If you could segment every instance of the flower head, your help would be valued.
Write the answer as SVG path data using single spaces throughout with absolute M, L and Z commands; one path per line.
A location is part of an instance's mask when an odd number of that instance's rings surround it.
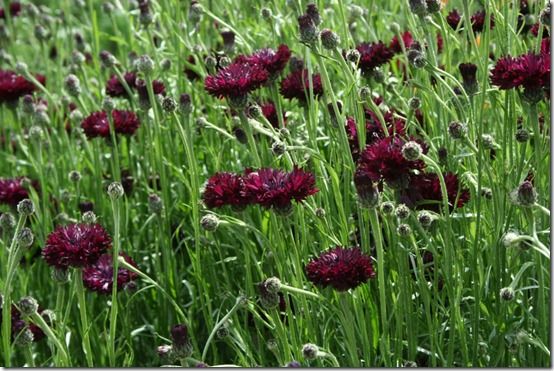
M 472 28 L 474 32 L 481 32 L 483 31 L 485 26 L 486 14 L 484 10 L 476 12 L 472 15 L 470 21 L 471 19 Z M 494 17 L 492 14 L 490 17 L 490 29 L 492 30 L 494 27 Z
M 0 70 L 0 103 L 17 101 L 19 98 L 32 93 L 36 90 L 36 86 L 31 82 L 27 80 L 22 76 L 18 75 L 16 72 L 7 70 Z M 47 79 L 42 75 L 36 75 L 35 77 L 43 86 Z
M 276 169 L 266 168 L 247 173 L 243 178 L 243 189 L 242 193 L 243 197 L 267 208 L 273 207 L 277 209 L 284 210 L 289 209 L 292 201 L 300 202 L 319 191 L 315 186 L 315 176 L 311 173 L 307 172 L 295 167 L 291 173 Z
M 287 99 L 292 99 L 296 98 L 302 102 L 307 102 L 307 96 L 309 95 L 310 79 L 308 70 L 304 69 L 300 70 L 297 70 L 289 74 L 286 78 L 281 81 L 280 93 Z M 321 82 L 321 78 L 319 74 L 313 74 L 311 77 L 314 97 L 318 97 L 323 94 L 323 87 Z
M 412 44 L 414 40 L 412 35 L 409 31 L 405 31 L 405 32 L 401 34 L 402 42 L 404 46 L 405 49 L 408 49 Z M 398 36 L 394 36 L 390 44 L 389 48 L 395 52 L 396 53 L 401 53 L 402 51 L 402 47 L 399 39 Z
M 442 194 L 438 175 L 434 173 L 425 173 L 412 177 L 409 186 L 406 191 L 407 201 L 419 209 L 424 209 L 438 212 L 442 203 Z M 444 177 L 450 210 L 463 207 L 469 201 L 470 197 L 469 190 L 461 185 L 457 175 L 451 172 L 444 174 Z
M 81 126 L 86 135 L 90 139 L 96 137 L 110 137 L 110 128 L 107 113 L 104 111 L 98 111 L 92 113 L 82 121 Z M 140 124 L 139 120 L 135 113 L 131 111 L 119 110 L 115 110 L 111 111 L 115 132 L 119 134 L 132 135 L 138 128 Z
M 369 74 L 377 67 L 387 63 L 391 60 L 394 55 L 394 50 L 386 46 L 383 42 L 380 41 L 375 43 L 370 43 L 366 42 L 359 44 L 356 48 L 360 54 L 360 59 L 358 65 L 361 71 L 365 74 Z
M 271 101 L 268 101 L 260 103 L 260 107 L 263 115 L 269 122 L 274 128 L 279 128 L 279 122 L 277 110 L 275 104 Z M 286 118 L 283 113 L 283 123 L 286 124 Z
M 56 229 L 48 235 L 46 244 L 42 251 L 42 255 L 48 265 L 61 269 L 72 267 L 80 268 L 88 266 L 95 263 L 103 253 L 107 251 L 111 246 L 111 238 L 101 225 L 97 224 L 70 224 Z
M 399 188 L 403 188 L 408 182 L 413 170 L 420 170 L 424 168 L 425 164 L 422 160 L 410 161 L 404 158 L 402 151 L 405 141 L 398 136 L 390 136 L 378 140 L 367 146 L 360 156 L 356 173 L 356 177 L 367 179 L 369 181 L 377 182 L 383 180 L 390 186 Z M 426 153 L 426 148 L 423 148 L 423 152 Z
M 9 10 L 11 17 L 19 16 L 21 12 L 22 8 L 22 4 L 18 1 L 14 1 L 9 4 Z M 6 17 L 4 8 L 0 8 L 0 17 L 1 19 L 5 19 Z
M 219 98 L 228 97 L 240 97 L 245 96 L 250 92 L 258 88 L 267 82 L 269 77 L 268 71 L 262 66 L 258 64 L 242 63 L 234 63 L 218 71 L 216 75 L 211 75 L 205 78 L 205 89 L 211 95 Z
M 324 287 L 330 286 L 339 291 L 346 291 L 357 287 L 375 276 L 370 257 L 366 255 L 358 248 L 345 248 L 339 246 L 324 252 L 318 257 L 312 260 L 306 265 L 305 270 L 307 278 L 316 285 Z
M 491 83 L 503 89 L 510 89 L 522 86 L 526 88 L 539 88 L 549 86 L 550 76 L 550 54 L 537 54 L 529 53 L 518 57 L 507 56 L 499 59 L 491 72 Z
M 457 9 L 453 9 L 453 10 L 449 12 L 446 18 L 447 22 L 452 29 L 456 30 L 461 22 L 462 18 L 460 14 Z
M 117 75 L 112 74 L 106 84 L 106 94 L 112 97 L 118 97 L 127 96 L 127 93 L 123 84 L 119 79 Z M 136 74 L 132 72 L 126 72 L 123 76 L 124 79 L 129 88 L 132 89 L 136 87 Z
M 281 44 L 276 51 L 270 48 L 265 48 L 260 50 L 249 56 L 240 56 L 235 59 L 235 63 L 244 63 L 254 65 L 258 65 L 264 68 L 269 74 L 270 79 L 274 78 L 284 69 L 290 58 L 291 53 L 287 45 Z
M 0 204 L 6 204 L 15 207 L 21 201 L 29 197 L 29 194 L 27 188 L 23 186 L 23 178 L 19 178 L 11 179 L 0 179 Z
M 241 192 L 243 188 L 242 176 L 236 174 L 224 172 L 218 172 L 208 179 L 203 195 L 203 200 L 208 208 L 216 208 L 228 205 L 240 208 L 244 207 L 248 204 L 248 200 L 242 196 Z
M 97 261 L 93 264 L 88 266 L 83 269 L 83 285 L 92 291 L 95 291 L 101 294 L 111 294 L 113 286 L 113 270 L 112 253 L 105 253 L 99 257 Z M 121 290 L 130 282 L 137 278 L 137 274 L 124 268 L 119 267 L 117 277 L 117 291 Z M 128 256 L 124 253 L 120 253 L 127 263 L 136 267 L 136 263 Z

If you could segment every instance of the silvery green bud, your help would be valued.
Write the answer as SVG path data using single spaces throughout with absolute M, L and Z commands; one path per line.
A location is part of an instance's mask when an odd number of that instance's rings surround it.
M 530 137 L 528 130 L 521 128 L 516 131 L 515 136 L 516 141 L 520 143 L 524 143 L 528 141 Z
M 436 13 L 440 11 L 441 9 L 441 4 L 442 6 L 441 0 L 426 0 L 427 9 L 429 13 Z
M 448 126 L 448 131 L 451 138 L 456 139 L 461 139 L 466 137 L 468 130 L 467 125 L 463 123 L 456 121 L 452 121 Z
M 482 141 L 484 148 L 489 149 L 494 149 L 494 148 L 496 145 L 495 141 L 493 136 L 489 134 L 482 134 L 481 139 L 482 137 Z
M 104 50 L 100 52 L 100 58 L 102 65 L 106 68 L 110 68 L 118 64 L 118 62 L 114 55 L 109 52 L 105 50 Z
M 54 281 L 60 284 L 64 284 L 68 282 L 70 278 L 70 274 L 68 269 L 63 269 L 53 268 L 51 271 L 51 276 Z
M 420 212 L 419 213 L 417 217 L 418 221 L 423 228 L 429 228 L 433 222 L 434 219 L 432 215 L 427 211 L 424 210 Z
M 76 50 L 72 52 L 72 62 L 73 64 L 78 66 L 83 64 L 86 60 L 86 58 L 82 52 Z
M 400 204 L 396 207 L 395 212 L 395 214 L 398 219 L 403 220 L 407 219 L 410 215 L 410 211 L 409 207 L 404 204 Z
M 504 247 L 508 248 L 514 246 L 518 246 L 521 244 L 520 235 L 517 233 L 513 231 L 509 231 L 504 234 L 504 235 L 501 240 Z
M 406 143 L 405 143 L 403 147 L 402 148 L 402 154 L 405 159 L 409 161 L 415 161 L 419 160 L 421 156 L 423 151 L 421 145 L 418 143 L 414 141 L 410 141 Z
M 306 344 L 302 346 L 302 354 L 304 358 L 308 360 L 312 360 L 316 359 L 319 355 L 319 349 L 317 345 L 309 343 Z
M 263 7 L 261 10 L 261 17 L 266 20 L 268 20 L 272 18 L 272 13 L 271 9 L 267 8 L 268 7 Z
M 315 215 L 319 218 L 324 218 L 326 215 L 325 209 L 319 207 L 315 209 Z
M 200 3 L 194 2 L 196 3 L 192 3 L 189 9 L 189 19 L 193 25 L 195 25 L 201 20 L 203 12 L 203 9 Z
M 401 29 L 399 24 L 395 22 L 392 22 L 389 26 L 389 30 L 395 34 L 399 33 Z
M 204 230 L 212 232 L 215 231 L 218 227 L 220 222 L 218 217 L 216 215 L 212 214 L 207 214 L 201 218 L 200 224 Z
M 84 118 L 83 115 L 80 110 L 76 109 L 69 114 L 69 118 L 71 122 L 75 124 L 80 123 L 83 119 Z
M 24 199 L 18 203 L 17 208 L 18 213 L 22 215 L 28 216 L 34 213 L 35 211 L 35 207 L 33 202 L 29 199 Z
M 419 109 L 421 106 L 421 100 L 417 97 L 413 97 L 409 99 L 408 104 L 410 108 L 410 109 L 415 110 Z
M 486 199 L 492 199 L 493 194 L 492 189 L 491 189 L 487 187 L 483 187 L 482 189 L 481 187 L 481 195 Z
M 221 68 L 224 68 L 230 65 L 232 62 L 230 58 L 226 56 L 224 56 L 219 59 L 218 63 Z
M 87 224 L 92 224 L 96 223 L 97 218 L 94 212 L 92 211 L 86 211 L 82 216 L 82 221 Z
M 249 105 L 248 110 L 248 115 L 253 118 L 256 119 L 260 119 L 263 115 L 263 113 L 260 106 L 258 104 L 252 103 L 254 104 Z
M 81 175 L 79 171 L 73 170 L 74 171 L 70 171 L 68 175 L 68 179 L 72 182 L 77 183 L 81 180 Z
M 48 326 L 52 326 L 56 320 L 56 316 L 55 312 L 49 309 L 44 309 L 40 314 Z
M 34 34 L 37 39 L 41 41 L 45 41 L 49 39 L 51 35 L 50 31 L 45 27 L 39 24 L 35 26 L 34 30 Z
M 264 283 L 265 287 L 266 290 L 271 293 L 276 293 L 280 292 L 281 288 L 281 282 L 279 278 L 275 277 L 271 277 L 271 278 L 266 279 Z
M 41 127 L 39 126 L 33 125 L 29 130 L 29 138 L 36 141 L 41 140 L 43 136 L 43 131 Z
M 397 233 L 402 237 L 406 237 L 410 236 L 412 232 L 411 227 L 407 224 L 399 224 L 397 228 Z
M 180 109 L 182 114 L 187 115 L 191 113 L 192 109 L 192 105 L 191 98 L 189 94 L 184 93 L 180 95 L 179 99 L 179 103 Z
M 386 216 L 392 215 L 392 214 L 395 210 L 395 206 L 393 202 L 389 201 L 386 201 L 381 203 L 380 208 L 381 213 Z
M 65 78 L 64 83 L 64 87 L 67 92 L 70 96 L 77 97 L 80 95 L 81 91 L 80 82 L 78 78 L 78 77 L 73 74 L 70 74 Z
M 426 15 L 427 15 L 427 4 L 425 0 L 409 0 L 409 3 L 410 9 L 414 14 L 419 16 L 422 17 Z
M 168 96 L 163 98 L 162 99 L 162 108 L 167 114 L 174 112 L 177 108 L 177 103 L 173 97 Z
M 34 237 L 33 233 L 30 228 L 25 227 L 20 231 L 18 236 L 17 237 L 17 241 L 20 246 L 24 248 L 28 248 L 32 245 L 34 241 Z
M 29 114 L 33 114 L 35 111 L 35 105 L 33 96 L 29 94 L 25 94 L 21 99 L 21 108 L 24 113 Z
M 527 207 L 534 206 L 538 199 L 538 195 L 533 185 L 530 181 L 523 181 L 518 188 L 511 193 L 511 197 L 513 202 L 520 206 Z
M 505 287 L 500 290 L 500 297 L 505 301 L 510 301 L 514 299 L 515 295 L 513 288 L 509 287 Z
M 333 50 L 337 48 L 340 43 L 340 38 L 336 33 L 329 29 L 325 29 L 320 32 L 320 37 L 322 45 L 325 49 L 329 50 Z
M 109 196 L 112 200 L 118 199 L 124 195 L 124 191 L 123 187 L 120 182 L 112 182 L 108 187 L 107 192 Z
M 354 64 L 356 64 L 358 63 L 361 56 L 359 51 L 356 49 L 351 49 L 346 52 L 346 59 L 350 62 Z
M 216 332 L 216 336 L 220 339 L 223 339 L 229 336 L 230 330 L 229 332 L 228 322 L 226 321 L 218 328 Z
M 33 122 L 37 125 L 44 126 L 48 126 L 50 123 L 50 119 L 46 110 L 45 109 L 41 109 L 39 108 L 43 105 L 36 105 L 37 109 L 35 111 L 33 115 Z
M 148 203 L 149 211 L 154 214 L 160 214 L 163 209 L 163 201 L 158 195 L 154 194 L 150 194 L 148 197 Z
M 18 304 L 18 308 L 22 315 L 27 316 L 31 315 L 37 312 L 38 308 L 38 302 L 33 297 L 29 296 L 24 296 L 26 297 L 21 298 Z
M 31 330 L 27 327 L 26 327 L 19 332 L 20 333 L 14 334 L 15 340 L 15 345 L 19 347 L 23 348 L 27 347 L 31 345 L 34 339 L 34 336 Z
M 165 58 L 160 62 L 160 66 L 163 71 L 167 71 L 170 70 L 172 64 L 170 59 Z
M 284 154 L 286 151 L 286 147 L 285 143 L 278 141 L 274 141 L 271 148 L 272 153 L 276 156 L 280 156 Z
M 317 37 L 317 30 L 316 25 L 311 17 L 307 14 L 304 14 L 298 17 L 298 24 L 300 36 L 300 41 L 303 43 L 310 44 L 314 42 Z
M 15 69 L 18 74 L 26 76 L 24 75 L 28 74 L 28 67 L 26 63 L 22 62 L 17 62 L 15 66 Z

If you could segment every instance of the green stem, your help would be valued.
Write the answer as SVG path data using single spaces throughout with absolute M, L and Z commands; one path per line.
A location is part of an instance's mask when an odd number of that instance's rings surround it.
M 81 327 L 82 339 L 82 345 L 88 367 L 94 367 L 93 357 L 90 343 L 89 334 L 90 325 L 89 324 L 87 314 L 87 306 L 83 284 L 82 271 L 80 268 L 74 270 L 75 274 L 74 281 L 75 279 L 75 288 L 77 292 L 79 310 L 80 314 Z

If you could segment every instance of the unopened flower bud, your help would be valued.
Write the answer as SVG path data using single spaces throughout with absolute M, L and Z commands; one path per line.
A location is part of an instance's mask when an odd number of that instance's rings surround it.
M 324 218 L 326 215 L 325 209 L 319 207 L 315 209 L 315 215 L 319 218 Z
M 27 327 L 26 327 L 18 333 L 14 334 L 15 340 L 15 345 L 22 348 L 25 348 L 31 345 L 34 339 L 34 336 L 31 330 Z
M 309 343 L 306 344 L 302 346 L 302 353 L 303 357 L 307 360 L 312 360 L 316 359 L 319 355 L 319 349 L 317 345 Z
M 119 198 L 123 196 L 124 194 L 124 189 L 121 183 L 119 182 L 112 182 L 108 187 L 107 192 L 110 198 L 114 200 Z
M 200 224 L 204 230 L 212 232 L 216 230 L 218 227 L 220 222 L 218 217 L 216 215 L 212 214 L 207 214 L 201 218 Z
M 516 130 L 515 137 L 516 141 L 520 143 L 524 143 L 528 141 L 530 137 L 528 130 L 522 128 Z
M 159 215 L 163 209 L 163 201 L 158 195 L 154 194 L 150 194 L 148 197 L 148 203 L 149 211 L 154 214 L 158 214 Z
M 72 62 L 74 65 L 79 66 L 85 63 L 86 59 L 85 55 L 79 51 L 78 50 L 74 50 L 72 53 L 71 58 L 72 58 Z
M 102 108 L 104 111 L 109 113 L 115 109 L 115 103 L 113 99 L 110 97 L 108 96 L 104 98 L 102 102 Z
M 114 66 L 118 63 L 117 59 L 109 52 L 105 50 L 104 50 L 100 52 L 100 59 L 103 67 L 108 68 L 110 68 Z
M 314 23 L 312 18 L 307 14 L 302 14 L 298 19 L 299 30 L 300 36 L 300 41 L 304 43 L 309 44 L 313 43 L 316 39 L 317 35 L 317 29 Z
M 441 9 L 441 4 L 442 6 L 441 0 L 426 0 L 427 10 L 430 13 L 436 13 L 440 11 Z
M 143 73 L 146 75 L 148 75 L 152 73 L 154 69 L 154 61 L 147 55 L 142 55 L 136 60 L 135 65 L 138 71 Z
M 274 141 L 271 148 L 272 153 L 276 156 L 280 156 L 284 154 L 286 151 L 286 147 L 285 143 L 278 141 Z
M 34 298 L 30 296 L 26 296 L 26 297 L 21 298 L 18 304 L 19 311 L 20 311 L 22 315 L 27 316 L 31 315 L 37 312 L 38 308 L 38 302 Z
M 403 147 L 402 148 L 402 154 L 405 159 L 409 161 L 415 161 L 419 160 L 421 156 L 423 151 L 421 145 L 418 143 L 414 141 L 410 141 L 406 143 L 405 143 Z
M 191 356 L 193 349 L 190 340 L 187 326 L 183 324 L 179 324 L 172 327 L 171 331 L 172 347 L 172 352 L 174 356 L 178 359 L 184 359 Z
M 411 110 L 415 110 L 414 111 L 420 108 L 421 106 L 421 100 L 417 97 L 413 97 L 409 99 L 408 104 Z
M 376 207 L 379 203 L 380 199 L 380 195 L 378 190 L 376 186 L 370 181 L 361 177 L 354 176 L 354 182 L 356 189 L 361 205 L 368 208 L 372 208 Z
M 158 356 L 163 357 L 169 357 L 169 356 L 172 351 L 172 346 L 170 345 L 161 345 L 157 347 L 157 352 Z
M 28 248 L 29 247 L 33 244 L 34 240 L 34 236 L 32 231 L 30 228 L 24 227 L 19 233 L 17 237 L 17 241 L 20 246 L 24 248 Z
M 398 235 L 402 237 L 406 237 L 410 236 L 412 232 L 411 227 L 407 224 L 400 224 L 399 226 L 398 224 L 397 231 Z
M 67 92 L 70 96 L 76 97 L 80 95 L 81 91 L 80 82 L 76 75 L 70 74 L 65 78 L 64 83 L 64 87 Z
M 41 127 L 36 125 L 33 125 L 29 130 L 29 138 L 36 141 L 41 140 L 43 136 L 43 131 Z
M 452 139 L 460 139 L 465 138 L 466 134 L 467 136 L 468 129 L 466 124 L 456 121 L 452 121 L 448 126 L 448 132 Z
M 481 137 L 484 148 L 490 150 L 495 148 L 496 144 L 493 136 L 489 134 L 482 134 L 482 136 Z
M 52 326 L 56 320 L 57 318 L 55 312 L 49 309 L 44 309 L 40 314 L 40 315 L 44 320 L 48 326 Z
M 340 38 L 336 33 L 329 29 L 325 29 L 320 32 L 320 37 L 322 45 L 325 49 L 332 50 L 336 49 L 340 43 Z
M 381 203 L 380 208 L 381 213 L 386 216 L 392 215 L 392 214 L 395 210 L 395 206 L 393 202 L 389 201 L 385 201 Z
M 268 292 L 272 293 L 276 293 L 280 292 L 281 288 L 281 282 L 279 278 L 275 277 L 267 278 L 264 282 L 265 288 Z
M 419 212 L 418 216 L 417 217 L 418 221 L 423 228 L 429 228 L 433 222 L 434 218 L 432 216 L 429 212 L 424 210 L 424 211 Z
M 81 179 L 81 175 L 79 171 L 73 170 L 74 171 L 70 171 L 68 175 L 69 180 L 74 183 L 78 183 Z
M 12 230 L 15 226 L 16 221 L 14 217 L 11 213 L 7 212 L 3 212 L 0 216 L 0 229 L 5 232 L 8 231 Z
M 517 204 L 520 206 L 527 207 L 533 206 L 537 201 L 538 195 L 533 185 L 530 181 L 523 181 L 518 188 L 511 193 L 512 199 Z
M 191 98 L 189 94 L 184 93 L 180 95 L 179 100 L 179 104 L 180 110 L 183 115 L 187 115 L 191 113 L 192 109 L 192 105 Z
M 263 19 L 267 20 L 271 19 L 273 14 L 272 13 L 271 9 L 267 8 L 268 7 L 263 7 L 260 12 L 261 16 Z
M 427 15 L 427 4 L 425 0 L 409 0 L 409 3 L 410 9 L 412 13 L 421 17 Z
M 346 52 L 345 56 L 348 61 L 354 64 L 357 64 L 359 61 L 361 54 L 360 56 L 360 52 L 356 49 L 351 49 Z
M 410 215 L 410 211 L 409 207 L 404 204 L 400 204 L 396 207 L 395 212 L 396 217 L 400 220 L 404 220 L 407 219 Z
M 509 287 L 505 287 L 500 290 L 500 297 L 505 301 L 510 301 L 514 299 L 515 295 L 513 288 Z
M 53 268 L 51 272 L 51 276 L 54 282 L 61 284 L 65 284 L 65 283 L 69 282 L 70 276 L 69 271 L 70 270 L 66 269 Z
M 486 199 L 492 199 L 493 194 L 492 189 L 487 187 L 483 187 L 482 189 L 481 187 L 481 196 L 482 196 Z
M 177 108 L 177 103 L 173 97 L 168 96 L 163 98 L 162 99 L 162 108 L 167 114 L 174 112 Z
M 35 207 L 33 202 L 29 199 L 24 199 L 18 203 L 17 208 L 18 213 L 22 215 L 28 216 L 34 213 L 35 211 Z

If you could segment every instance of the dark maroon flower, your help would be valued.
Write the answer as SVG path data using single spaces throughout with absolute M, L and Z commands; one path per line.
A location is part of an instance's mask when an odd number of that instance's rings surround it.
M 275 78 L 285 67 L 291 55 L 291 53 L 287 45 L 281 44 L 276 51 L 270 48 L 265 48 L 260 50 L 249 56 L 240 56 L 235 59 L 235 63 L 244 63 L 262 66 L 269 74 L 270 79 Z
M 275 106 L 273 102 L 271 101 L 268 101 L 260 103 L 260 107 L 264 116 L 270 123 L 275 129 L 279 128 L 279 121 L 277 111 Z M 286 126 L 286 118 L 284 114 L 283 115 L 283 122 Z
M 301 102 L 305 103 L 309 94 L 309 74 L 308 70 L 305 69 L 292 72 L 285 78 L 281 82 L 280 91 L 284 98 L 291 99 L 297 98 Z M 314 97 L 320 97 L 323 93 L 323 87 L 321 82 L 321 78 L 319 74 L 312 74 L 313 93 Z
M 460 63 L 459 68 L 460 74 L 462 75 L 463 85 L 464 89 L 469 93 L 476 93 L 478 84 L 476 75 L 477 71 L 477 66 L 472 63 Z
M 305 270 L 306 275 L 309 280 L 316 285 L 323 287 L 331 286 L 338 291 L 346 291 L 357 287 L 375 276 L 370 257 L 366 255 L 358 248 L 346 248 L 338 246 L 334 248 L 324 252 L 317 258 L 313 259 L 306 265 Z
M 404 46 L 406 50 L 411 46 L 414 40 L 412 35 L 409 30 L 401 34 L 401 35 Z M 393 50 L 396 53 L 401 53 L 402 51 L 402 47 L 400 42 L 398 36 L 394 36 L 390 44 L 389 48 Z
M 471 16 L 471 20 L 472 28 L 474 32 L 482 32 L 484 29 L 485 24 L 486 14 L 484 10 L 480 11 L 478 11 L 474 14 Z M 490 29 L 492 30 L 494 27 L 494 17 L 495 16 L 491 15 L 490 20 Z
M 243 178 L 243 188 L 242 195 L 251 202 L 259 204 L 267 208 L 273 207 L 282 210 L 290 209 L 292 200 L 300 202 L 319 191 L 315 186 L 315 176 L 311 173 L 309 173 L 295 167 L 292 172 L 286 172 L 277 169 L 265 168 L 255 171 L 247 173 Z
M 442 53 L 444 46 L 444 40 L 441 34 L 439 33 L 438 32 L 436 37 L 437 41 L 437 51 L 439 54 Z
M 112 74 L 107 82 L 106 87 L 106 94 L 112 97 L 116 97 L 127 96 L 127 93 L 122 83 L 116 74 Z M 126 72 L 123 76 L 126 83 L 131 90 L 135 88 L 136 74 L 132 72 Z
M 525 96 L 532 100 L 540 99 L 543 89 L 548 90 L 550 85 L 550 52 L 538 54 L 529 53 L 518 57 L 507 56 L 499 59 L 491 72 L 490 80 L 492 84 L 497 86 L 501 89 L 509 89 L 523 87 Z
M 424 168 L 425 164 L 422 160 L 412 161 L 406 160 L 402 154 L 402 147 L 407 142 L 398 136 L 389 136 L 378 140 L 367 146 L 360 156 L 356 172 L 356 176 L 360 181 L 364 179 L 368 182 L 377 182 L 384 180 L 389 186 L 397 188 L 402 188 L 407 185 L 414 170 L 420 170 Z
M 23 185 L 23 179 L 21 176 L 20 178 L 10 179 L 0 179 L 0 204 L 6 204 L 15 207 L 22 200 L 29 197 L 28 191 Z
M 258 88 L 267 82 L 269 74 L 265 68 L 257 64 L 253 65 L 246 63 L 234 63 L 218 71 L 216 75 L 207 76 L 205 80 L 205 89 L 211 95 L 220 98 L 226 97 L 235 98 L 245 97 L 250 92 Z
M 417 208 L 430 210 L 438 212 L 442 203 L 442 194 L 438 175 L 434 173 L 423 173 L 416 176 L 412 177 L 409 186 L 406 191 L 407 193 L 407 198 L 412 205 Z M 469 189 L 462 187 L 456 174 L 450 172 L 443 175 L 447 191 L 450 210 L 463 207 L 469 200 L 470 196 Z M 458 201 L 456 202 L 457 197 Z
M 218 172 L 208 179 L 203 195 L 203 200 L 208 208 L 216 208 L 228 205 L 240 208 L 244 207 L 248 204 L 248 200 L 242 196 L 241 192 L 243 188 L 242 176 L 236 174 L 224 172 Z
M 111 294 L 113 286 L 113 272 L 112 253 L 105 253 L 99 257 L 97 261 L 91 265 L 83 269 L 83 285 L 92 291 L 95 291 L 101 294 Z M 130 282 L 137 278 L 137 274 L 124 268 L 118 267 L 117 284 L 117 291 L 121 291 Z M 128 256 L 124 253 L 120 253 L 127 263 L 136 267 L 136 263 Z
M 136 81 L 136 87 L 139 97 L 140 98 L 146 100 L 149 98 L 148 95 L 148 91 L 145 80 L 140 79 Z M 165 95 L 165 86 L 162 81 L 157 80 L 153 80 L 152 82 L 152 86 L 153 94 L 156 95 Z
M 171 338 L 173 346 L 180 347 L 188 345 L 190 341 L 189 335 L 187 326 L 184 324 L 177 324 L 179 325 L 174 325 L 171 329 Z
M 360 54 L 360 59 L 358 65 L 361 71 L 365 74 L 369 74 L 377 67 L 387 63 L 391 60 L 394 55 L 394 50 L 386 46 L 383 42 L 380 41 L 376 43 L 370 43 L 366 42 L 359 44 L 356 48 Z
M 12 341 L 16 339 L 21 331 L 28 327 L 33 334 L 33 342 L 37 342 L 45 338 L 45 334 L 38 326 L 33 323 L 29 323 L 24 320 L 21 313 L 13 303 L 11 309 L 11 333 Z M 39 306 L 38 313 L 40 314 L 45 310 Z M 2 322 L 2 311 L 0 311 L 0 326 Z
M 18 1 L 14 1 L 9 4 L 9 8 L 10 14 L 13 17 L 19 16 L 20 12 L 21 14 L 22 7 L 21 3 Z M 0 18 L 5 20 L 6 16 L 4 8 L 0 8 Z
M 461 22 L 462 19 L 460 13 L 455 9 L 454 9 L 450 12 L 449 12 L 446 18 L 447 22 L 450 26 L 452 29 L 456 30 Z
M 107 251 L 111 246 L 111 238 L 101 225 L 97 224 L 84 224 L 70 224 L 66 226 L 56 228 L 53 232 L 48 235 L 46 244 L 42 251 L 42 255 L 48 265 L 61 269 L 65 269 L 69 267 L 74 267 L 79 268 L 88 266 L 95 263 L 101 255 Z
M 539 35 L 540 23 L 538 22 L 531 26 L 530 31 L 533 36 L 538 37 Z M 545 27 L 543 27 L 543 31 L 541 37 L 542 39 L 549 37 L 549 32 L 547 28 Z
M 98 111 L 92 113 L 82 121 L 81 126 L 86 135 L 89 139 L 96 137 L 104 137 L 106 138 L 110 136 L 109 122 L 105 111 Z M 115 132 L 119 134 L 132 135 L 139 127 L 140 123 L 135 113 L 131 111 L 117 110 L 113 110 L 112 115 Z
M 27 80 L 23 77 L 12 71 L 6 70 L 0 70 L 0 103 L 17 101 L 21 97 L 28 94 L 32 94 L 36 90 L 36 86 L 31 82 Z M 35 77 L 43 86 L 45 84 L 46 78 L 42 75 L 37 74 Z

